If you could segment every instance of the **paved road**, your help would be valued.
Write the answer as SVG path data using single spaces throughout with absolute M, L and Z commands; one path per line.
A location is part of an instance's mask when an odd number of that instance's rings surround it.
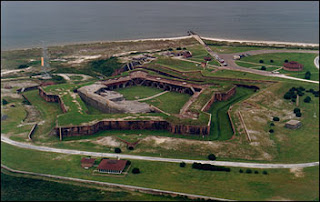
M 164 158 L 156 157 L 144 156 L 132 155 L 120 154 L 110 153 L 92 152 L 75 150 L 65 149 L 52 148 L 43 146 L 39 146 L 27 143 L 19 142 L 14 141 L 8 138 L 1 134 L 1 141 L 17 147 L 41 151 L 58 153 L 76 155 L 91 156 L 100 157 L 121 158 L 126 159 L 145 160 L 150 161 L 169 162 L 178 163 L 183 162 L 191 164 L 195 162 L 223 166 L 235 167 L 258 168 L 301 168 L 308 167 L 319 166 L 319 162 L 302 163 L 296 164 L 286 164 L 264 163 L 244 163 L 240 162 L 218 161 L 197 160 L 185 159 Z

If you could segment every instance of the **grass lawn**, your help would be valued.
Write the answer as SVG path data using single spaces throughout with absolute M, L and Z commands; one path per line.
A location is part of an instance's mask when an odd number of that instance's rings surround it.
M 205 62 L 204 57 L 206 56 L 210 56 L 208 52 L 206 51 L 202 45 L 193 45 L 195 46 L 188 47 L 188 51 L 189 49 L 192 53 L 192 57 L 187 59 L 199 62 Z M 208 64 L 220 66 L 219 62 L 218 62 L 211 57 L 212 59 L 213 60 L 208 63 Z
M 124 96 L 126 100 L 133 100 L 145 98 L 155 95 L 159 93 L 163 92 L 163 90 L 155 88 L 143 86 L 131 86 L 133 87 L 129 87 L 117 89 L 115 91 L 120 93 Z
M 67 183 L 61 183 L 39 179 L 13 174 L 6 174 L 1 171 L 1 201 L 141 201 L 158 201 L 165 200 L 165 201 L 172 200 L 182 200 L 181 196 L 176 198 L 140 193 L 138 192 L 126 191 L 119 189 L 115 189 L 107 188 L 97 189 L 90 187 L 80 186 L 75 184 Z M 39 191 L 39 187 L 41 187 L 41 191 Z
M 268 54 L 261 54 L 242 58 L 241 61 L 243 61 L 257 63 L 261 60 L 264 62 L 259 64 L 266 66 L 267 65 L 272 65 L 281 66 L 283 65 L 285 60 L 291 61 L 295 61 L 304 65 L 304 67 L 303 71 L 299 72 L 292 72 L 284 70 L 280 70 L 280 73 L 283 73 L 287 75 L 299 78 L 304 78 L 305 73 L 308 71 L 312 72 L 311 73 L 311 80 L 319 80 L 319 70 L 315 67 L 314 62 L 314 58 L 319 54 L 305 53 L 272 53 Z M 271 63 L 270 60 L 274 60 Z
M 214 52 L 224 54 L 234 53 L 238 53 L 247 51 L 256 50 L 267 49 L 265 48 L 260 47 L 244 46 L 222 46 L 214 45 L 210 45 L 210 41 L 209 43 L 209 46 Z M 272 48 L 267 48 L 270 49 Z
M 183 93 L 173 92 L 169 92 L 157 97 L 150 100 L 142 101 L 155 106 L 168 113 L 172 114 L 176 114 L 180 113 L 180 110 L 186 102 L 190 99 L 190 95 Z
M 68 77 L 72 80 L 77 80 L 75 81 L 81 80 L 84 78 L 81 76 L 70 76 Z
M 160 57 L 154 62 L 157 64 L 171 68 L 175 70 L 181 71 L 185 71 L 200 70 L 203 68 L 194 63 L 180 60 L 167 57 Z
M 231 124 L 228 117 L 227 112 L 230 106 L 238 102 L 247 98 L 255 92 L 251 89 L 239 87 L 236 89 L 236 93 L 233 97 L 226 101 L 214 103 L 209 111 L 212 115 L 211 127 L 210 132 L 210 139 L 215 140 L 227 140 L 231 138 L 233 134 Z
M 296 177 L 286 169 L 267 169 L 268 175 L 263 175 L 261 169 L 250 169 L 259 172 L 259 174 L 251 174 L 239 173 L 239 168 L 231 168 L 231 172 L 217 172 L 198 170 L 193 170 L 189 164 L 184 168 L 180 168 L 178 163 L 172 163 L 156 162 L 132 160 L 132 165 L 127 176 L 123 178 L 98 176 L 92 176 L 93 169 L 86 170 L 80 167 L 80 160 L 82 156 L 68 155 L 35 151 L 17 148 L 1 142 L 1 163 L 14 169 L 49 174 L 102 181 L 160 189 L 194 194 L 198 194 L 237 200 L 274 200 L 278 199 L 291 200 L 319 200 L 319 167 L 303 168 L 303 177 Z M 141 173 L 137 175 L 130 173 L 133 167 L 139 168 Z

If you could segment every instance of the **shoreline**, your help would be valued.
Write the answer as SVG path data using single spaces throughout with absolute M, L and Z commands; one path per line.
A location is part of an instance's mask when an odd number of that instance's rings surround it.
M 319 44 L 315 43 L 290 42 L 270 41 L 247 40 L 235 39 L 226 39 L 220 38 L 204 37 L 200 36 L 202 39 L 207 40 L 222 42 L 226 42 L 235 43 L 235 42 L 242 43 L 247 43 L 247 45 L 255 44 L 264 45 L 262 44 L 271 45 L 283 45 L 300 46 L 304 47 L 308 46 L 313 47 L 319 47 Z M 192 36 L 179 36 L 175 37 L 154 38 L 136 39 L 114 40 L 103 40 L 93 41 L 71 42 L 72 43 L 67 42 L 57 43 L 50 45 L 46 46 L 49 47 L 60 46 L 60 47 L 72 45 L 91 44 L 97 43 L 101 43 L 124 42 L 136 42 L 151 41 L 172 40 L 178 40 L 192 38 Z M 23 50 L 27 50 L 35 48 L 42 48 L 39 46 L 34 46 L 36 47 L 24 48 L 17 48 L 2 50 L 0 51 L 8 51 Z

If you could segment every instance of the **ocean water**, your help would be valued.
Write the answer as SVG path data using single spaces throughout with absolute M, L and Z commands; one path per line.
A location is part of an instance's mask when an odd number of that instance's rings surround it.
M 41 41 L 45 41 L 47 45 L 95 41 L 103 41 L 164 37 L 186 36 L 188 30 L 192 30 L 204 37 L 251 40 L 299 42 L 310 43 L 319 43 L 319 1 L 272 1 L 260 2 L 230 1 L 220 2 L 216 1 L 194 2 L 190 1 L 182 2 L 169 1 L 161 2 L 148 1 L 126 2 L 99 1 L 59 2 L 49 1 L 39 2 L 27 1 L 15 2 L 1 1 L 1 50 L 20 48 L 25 48 L 41 46 Z

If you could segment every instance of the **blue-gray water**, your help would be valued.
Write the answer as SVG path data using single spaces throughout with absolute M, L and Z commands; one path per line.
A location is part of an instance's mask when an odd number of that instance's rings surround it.
M 203 36 L 217 38 L 275 41 L 304 42 L 309 43 L 319 43 L 319 2 L 315 1 L 257 2 L 233 2 L 229 1 L 223 2 L 210 1 L 204 2 L 168 2 L 100 2 L 29 2 L 5 2 L 1 1 L 1 50 L 41 46 L 41 40 L 45 41 L 48 45 L 86 41 L 116 40 L 181 36 L 187 35 L 187 30 L 192 30 Z

